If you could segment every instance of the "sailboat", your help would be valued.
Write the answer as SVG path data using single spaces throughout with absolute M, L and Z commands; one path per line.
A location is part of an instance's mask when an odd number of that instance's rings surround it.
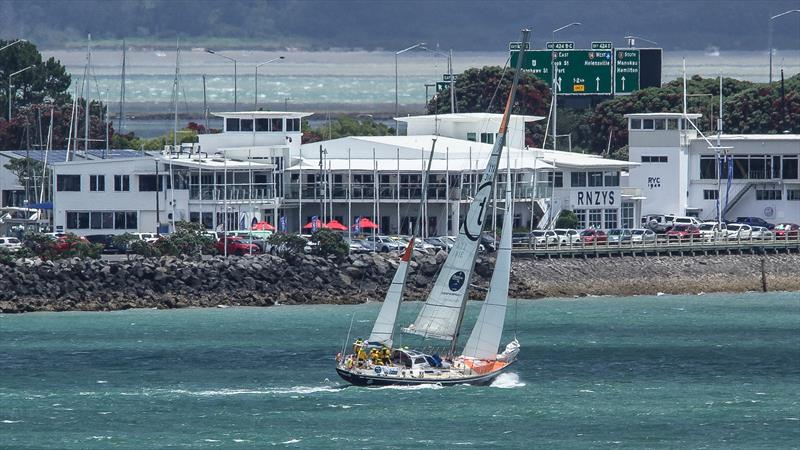
M 479 247 L 481 234 L 492 194 L 516 92 L 523 55 L 520 55 L 496 141 L 476 193 L 470 204 L 456 240 L 448 255 L 429 295 L 414 323 L 402 329 L 404 333 L 449 343 L 449 351 L 443 356 L 395 346 L 396 322 L 402 299 L 415 239 L 413 237 L 406 248 L 369 337 L 365 341 L 357 340 L 353 345 L 351 355 L 337 354 L 336 372 L 346 381 L 361 386 L 438 384 L 445 385 L 468 384 L 487 384 L 511 366 L 517 359 L 521 347 L 516 337 L 498 354 L 505 319 L 511 263 L 511 230 L 513 214 L 510 176 L 506 192 L 506 208 L 501 240 L 489 289 L 476 322 L 461 353 L 456 353 L 467 301 L 467 296 Z M 522 30 L 522 53 L 529 39 L 530 30 Z

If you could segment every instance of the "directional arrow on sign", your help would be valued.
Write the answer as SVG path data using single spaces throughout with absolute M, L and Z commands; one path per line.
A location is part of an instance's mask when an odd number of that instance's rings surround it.
M 599 83 L 600 85 L 600 80 L 599 76 L 597 77 L 596 78 L 596 91 L 599 92 L 600 90 Z
M 621 78 L 622 84 L 622 89 L 624 92 L 625 88 L 625 77 L 624 74 Z
M 557 87 L 557 91 L 561 91 L 561 85 L 562 77 L 558 77 L 557 82 L 558 80 Z

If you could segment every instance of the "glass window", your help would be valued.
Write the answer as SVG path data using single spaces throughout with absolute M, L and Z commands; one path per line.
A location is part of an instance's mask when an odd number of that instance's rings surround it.
M 618 214 L 617 209 L 605 209 L 605 215 L 604 213 L 605 223 L 605 228 L 610 229 L 617 228 L 618 218 Z
M 756 200 L 782 200 L 782 191 L 779 189 L 757 189 L 756 192 Z
M 586 187 L 587 183 L 587 176 L 586 172 L 571 172 L 571 187 Z
M 553 172 L 547 172 L 547 181 L 551 186 L 559 188 L 563 186 L 563 172 L 555 172 L 555 178 Z
M 90 175 L 90 191 L 105 191 L 105 180 L 104 175 Z
M 578 222 L 578 227 L 582 229 L 587 227 L 587 217 L 586 210 L 584 209 L 576 209 L 572 212 L 574 212 L 577 218 Z
M 766 171 L 766 162 L 764 157 L 755 155 L 749 159 L 749 179 L 763 179 L 767 178 Z
M 69 191 L 80 192 L 80 175 L 57 175 L 57 179 L 56 181 L 57 187 L 57 191 Z
M 138 227 L 138 219 L 137 212 L 135 211 L 126 211 L 125 215 L 126 217 L 126 228 L 129 229 L 137 229 Z
M 269 119 L 263 118 L 258 118 L 260 119 L 256 119 L 255 123 L 256 131 L 259 132 L 266 132 L 270 131 L 269 127 L 270 121 L 269 123 Z
M 130 191 L 130 175 L 114 175 L 114 191 Z
M 225 125 L 225 129 L 227 132 L 236 131 L 240 131 L 239 119 L 237 118 L 226 118 Z
M 281 118 L 273 118 L 275 119 L 271 119 L 271 131 L 276 132 L 284 131 L 283 130 L 283 119 Z
M 717 168 L 716 160 L 716 156 L 700 156 L 700 179 L 716 179 L 717 173 L 716 166 Z
M 294 119 L 286 119 L 286 131 L 300 131 L 300 119 L 296 118 L 292 118 Z
M 66 213 L 66 225 L 67 229 L 77 229 L 78 227 L 78 212 L 68 211 Z
M 703 193 L 704 200 L 714 200 L 718 199 L 718 193 L 720 193 L 716 190 L 704 190 Z
M 655 119 L 654 123 L 655 125 L 655 129 L 658 130 L 665 130 L 666 128 L 666 119 Z
M 642 122 L 641 119 L 632 118 L 630 124 L 630 129 L 634 130 L 638 130 L 641 129 Z
M 590 209 L 588 213 L 588 228 L 602 228 L 602 215 L 603 209 Z
M 677 130 L 678 128 L 678 119 L 667 119 L 667 129 L 670 130 Z
M 123 211 L 116 211 L 118 212 L 114 212 L 114 228 L 117 229 L 126 229 L 125 216 L 125 212 Z
M 603 186 L 603 172 L 588 172 L 588 187 L 599 187 Z
M 91 212 L 90 215 L 90 228 L 93 229 L 102 229 L 102 213 L 100 212 Z
M 240 131 L 246 132 L 250 132 L 253 131 L 253 119 L 241 119 L 240 122 Z
M 655 125 L 654 124 L 654 120 L 652 119 L 643 119 L 642 122 L 642 129 L 647 130 L 653 130 Z
M 800 189 L 787 189 L 787 200 L 796 201 L 800 201 Z
M 748 177 L 749 167 L 749 159 L 747 155 L 742 156 L 733 156 L 733 179 L 745 179 Z
M 621 214 L 622 228 L 630 229 L 634 227 L 634 206 L 633 202 L 627 201 L 623 201 L 621 207 Z
M 798 179 L 798 156 L 783 156 L 782 165 L 782 179 Z
M 156 175 L 139 175 L 139 192 L 154 192 L 157 190 L 156 183 Z
M 614 187 L 619 186 L 620 180 L 620 176 L 619 172 L 615 171 L 611 171 L 609 172 L 604 172 L 604 185 Z
M 492 133 L 481 133 L 481 141 L 482 143 L 493 144 L 494 142 L 494 134 Z
M 114 227 L 114 216 L 113 212 L 102 212 L 102 228 L 105 229 L 113 229 Z
M 772 157 L 772 171 L 771 178 L 773 178 L 777 179 L 781 177 L 781 157 L 776 155 Z
M 469 141 L 473 141 L 474 143 L 477 139 L 477 137 L 476 133 L 472 132 L 468 133 L 467 134 L 467 138 L 465 138 Z

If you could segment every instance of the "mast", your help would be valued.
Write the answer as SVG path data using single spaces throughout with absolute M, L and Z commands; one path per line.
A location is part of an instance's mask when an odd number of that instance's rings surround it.
M 178 145 L 177 130 L 178 132 L 178 109 L 179 87 L 179 59 L 180 55 L 179 42 L 176 38 L 176 60 L 174 86 L 174 117 L 173 140 L 173 145 L 172 150 L 169 155 L 169 184 L 171 211 L 171 221 L 172 231 L 175 232 L 175 212 L 174 189 L 173 166 L 172 162 L 173 158 L 173 154 L 176 150 Z
M 84 151 L 88 154 L 90 121 L 90 85 L 88 78 L 91 72 L 91 35 L 89 33 L 87 43 L 87 70 L 84 79 L 85 91 L 84 89 L 85 109 L 85 122 L 84 145 Z
M 124 128 L 125 110 L 125 102 L 126 88 L 125 84 L 126 78 L 126 44 L 125 39 L 123 39 L 122 48 L 123 46 L 122 62 L 121 81 L 120 90 L 119 113 L 118 122 L 119 126 L 118 133 L 122 133 Z

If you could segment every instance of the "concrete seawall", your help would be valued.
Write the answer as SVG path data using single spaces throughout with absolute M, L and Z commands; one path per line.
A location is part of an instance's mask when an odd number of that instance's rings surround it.
M 308 255 L 289 260 L 269 255 L 235 258 L 214 257 L 210 259 L 188 258 L 133 259 L 119 262 L 75 259 L 60 261 L 20 260 L 7 264 L 0 264 L 0 311 L 5 313 L 78 310 L 115 310 L 133 308 L 209 307 L 223 305 L 269 306 L 279 304 L 357 303 L 382 299 L 397 265 L 397 257 L 392 255 L 354 255 L 343 261 Z M 509 295 L 516 298 L 565 297 L 589 295 L 628 295 L 666 293 L 735 292 L 762 290 L 762 261 L 769 290 L 800 291 L 800 255 L 795 254 L 767 255 L 648 257 L 630 257 L 550 260 L 514 257 Z M 424 299 L 445 256 L 441 253 L 414 259 L 407 287 L 407 299 Z M 477 263 L 470 298 L 483 299 L 493 266 L 492 258 L 481 258 Z

